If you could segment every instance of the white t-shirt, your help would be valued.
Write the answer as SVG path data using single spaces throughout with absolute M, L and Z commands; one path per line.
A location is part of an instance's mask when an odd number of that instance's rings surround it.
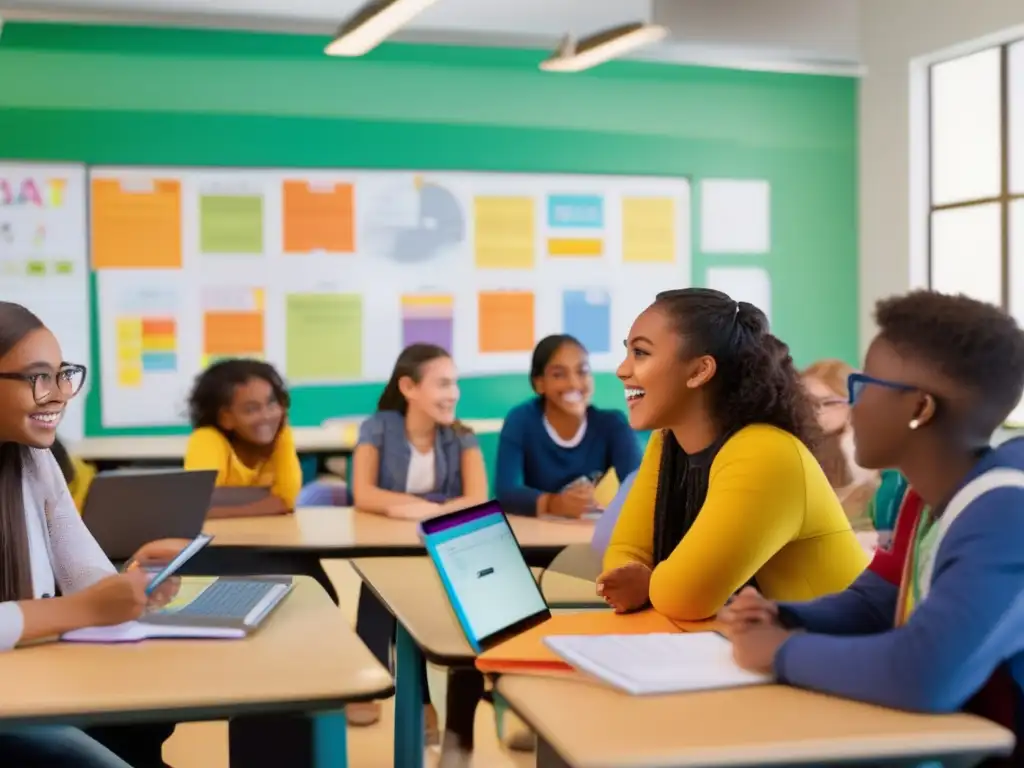
M 585 417 L 576 433 L 568 439 L 562 438 L 548 420 L 546 416 L 543 419 L 543 424 L 546 431 L 549 436 L 555 444 L 563 448 L 575 448 L 581 443 L 586 433 L 587 427 L 587 421 Z
M 23 469 L 22 487 L 28 537 L 33 593 L 36 598 L 55 595 L 57 583 L 65 596 L 86 588 L 116 571 L 82 521 L 56 460 L 48 449 L 29 449 L 29 458 Z M 0 651 L 13 649 L 23 633 L 23 615 L 17 602 L 0 602 Z
M 406 492 L 412 495 L 423 495 L 434 491 L 436 486 L 436 480 L 435 457 L 433 449 L 425 453 L 420 452 L 410 445 L 411 453 L 406 483 Z

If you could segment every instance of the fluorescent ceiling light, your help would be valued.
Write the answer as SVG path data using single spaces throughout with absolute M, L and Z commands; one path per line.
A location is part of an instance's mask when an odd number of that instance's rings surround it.
M 565 37 L 554 55 L 540 64 L 542 70 L 553 72 L 579 72 L 623 55 L 628 52 L 662 39 L 669 33 L 665 27 L 639 22 L 635 22 L 602 31 L 577 41 L 570 36 Z
M 335 38 L 325 49 L 326 55 L 355 57 L 366 54 L 436 1 L 437 0 L 372 0 L 357 11 L 342 24 Z

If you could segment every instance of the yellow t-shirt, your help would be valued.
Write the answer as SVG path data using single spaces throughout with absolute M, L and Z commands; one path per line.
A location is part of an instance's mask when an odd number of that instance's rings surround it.
M 794 435 L 772 426 L 757 423 L 741 429 L 725 442 L 711 464 L 707 497 L 693 525 L 669 557 L 654 568 L 649 591 L 652 607 L 674 620 L 700 620 L 716 614 L 729 597 L 755 577 L 760 591 L 771 600 L 803 601 L 846 589 L 868 564 L 867 554 L 858 542 L 841 505 L 816 459 Z M 663 440 L 661 432 L 652 435 L 628 497 L 624 503 L 604 559 L 605 570 L 633 562 L 653 565 L 654 512 Z
M 74 477 L 68 485 L 71 494 L 76 507 L 81 514 L 91 484 L 96 475 L 96 468 L 73 455 L 70 458 L 74 471 Z
M 235 453 L 228 439 L 214 427 L 203 427 L 194 431 L 188 441 L 184 462 L 185 470 L 217 470 L 216 486 L 229 487 L 269 487 L 270 492 L 294 509 L 302 484 L 302 474 L 292 432 L 289 426 L 285 425 L 278 436 L 272 454 L 266 461 L 255 467 L 246 466 Z

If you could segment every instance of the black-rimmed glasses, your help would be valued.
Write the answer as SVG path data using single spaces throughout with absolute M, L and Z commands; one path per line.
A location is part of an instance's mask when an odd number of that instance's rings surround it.
M 67 399 L 73 398 L 80 392 L 84 384 L 87 370 L 85 366 L 76 364 L 62 366 L 56 373 L 48 372 L 22 373 L 0 372 L 0 379 L 24 381 L 32 386 L 33 396 L 37 403 L 46 402 L 57 390 Z

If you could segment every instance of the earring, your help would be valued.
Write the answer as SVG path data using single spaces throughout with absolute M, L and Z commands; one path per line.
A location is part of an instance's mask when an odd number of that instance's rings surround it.
M 912 430 L 918 429 L 920 425 L 920 421 L 916 418 L 915 418 L 910 421 L 908 426 Z

